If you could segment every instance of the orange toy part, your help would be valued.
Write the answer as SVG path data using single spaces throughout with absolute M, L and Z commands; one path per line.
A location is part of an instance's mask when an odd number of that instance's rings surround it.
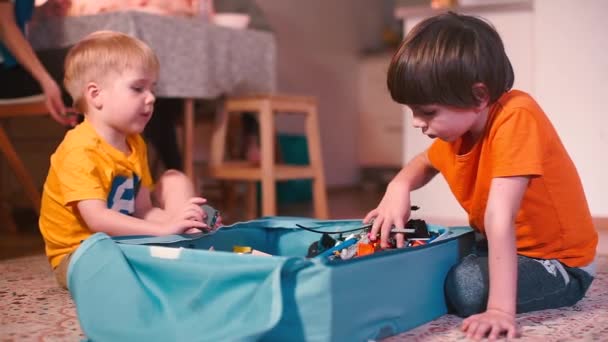
M 357 248 L 357 254 L 356 254 L 358 257 L 367 255 L 372 254 L 375 252 L 376 248 L 376 243 L 358 243 Z

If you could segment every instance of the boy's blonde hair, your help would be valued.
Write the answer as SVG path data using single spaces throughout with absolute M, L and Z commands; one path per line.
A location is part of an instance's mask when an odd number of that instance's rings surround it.
M 140 40 L 122 33 L 110 31 L 97 31 L 87 36 L 71 48 L 66 57 L 65 62 L 64 85 L 74 101 L 74 106 L 81 112 L 85 112 L 87 108 L 83 98 L 87 83 L 100 81 L 112 72 L 119 74 L 130 68 L 141 67 L 147 72 L 159 73 L 159 62 L 157 57 L 150 47 Z

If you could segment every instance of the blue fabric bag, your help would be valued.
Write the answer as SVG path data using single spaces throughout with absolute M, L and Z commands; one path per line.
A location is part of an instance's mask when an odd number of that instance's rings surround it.
M 213 234 L 176 235 L 161 237 L 110 237 L 102 233 L 95 234 L 83 242 L 71 259 L 68 272 L 68 285 L 76 305 L 81 327 L 91 341 L 364 341 L 386 337 L 405 331 L 441 316 L 447 312 L 443 291 L 445 277 L 449 269 L 470 251 L 474 239 L 471 228 L 428 226 L 431 231 L 445 230 L 438 241 L 425 246 L 387 251 L 354 259 L 330 261 L 318 258 L 308 259 L 304 257 L 310 244 L 320 238 L 319 234 L 297 228 L 296 224 L 327 231 L 344 231 L 361 226 L 361 220 L 318 221 L 309 219 L 276 217 L 240 223 L 225 227 Z M 269 257 L 231 253 L 234 245 L 245 245 L 273 255 Z

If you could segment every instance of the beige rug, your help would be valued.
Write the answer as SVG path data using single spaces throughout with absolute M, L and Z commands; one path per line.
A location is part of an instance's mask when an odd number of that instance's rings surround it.
M 85 338 L 80 329 L 74 305 L 67 291 L 58 288 L 45 257 L 40 255 L 0 261 L 0 341 L 78 341 Z M 588 292 L 586 297 L 573 307 L 535 312 L 518 316 L 518 321 L 523 333 L 522 341 L 608 341 L 608 257 L 600 257 L 598 268 L 599 273 Z M 444 341 L 465 340 L 459 328 L 462 319 L 451 315 L 446 315 L 438 319 L 410 331 L 388 339 L 386 341 Z

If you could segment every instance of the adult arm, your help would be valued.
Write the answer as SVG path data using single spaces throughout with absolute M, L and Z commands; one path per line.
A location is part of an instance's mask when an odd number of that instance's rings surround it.
M 36 55 L 15 21 L 14 14 L 14 4 L 6 0 L 0 0 L 0 39 L 3 43 L 14 56 L 21 66 L 30 73 L 35 80 L 39 83 L 46 99 L 46 106 L 54 120 L 64 125 L 72 124 L 72 119 L 64 115 L 66 111 L 61 95 L 61 91 L 59 87 L 42 64 Z

